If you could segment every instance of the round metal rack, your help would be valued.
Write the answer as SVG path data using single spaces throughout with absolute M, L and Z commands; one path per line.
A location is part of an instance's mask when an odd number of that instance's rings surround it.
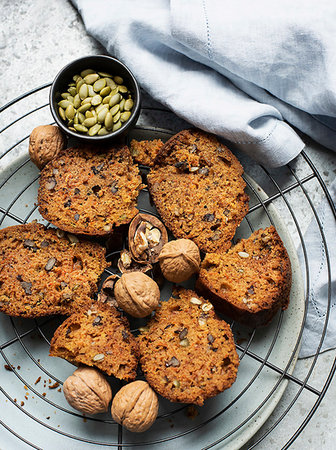
M 190 447 L 203 448 L 239 448 L 232 443 L 236 436 L 263 416 L 263 420 L 252 429 L 256 432 L 270 415 L 286 387 L 286 402 L 281 409 L 277 408 L 254 440 L 249 439 L 248 448 L 255 448 L 279 428 L 295 423 L 284 436 L 283 448 L 288 448 L 302 432 L 318 408 L 329 386 L 336 369 L 336 360 L 331 363 L 329 372 L 323 375 L 318 385 L 312 381 L 320 356 L 322 346 L 328 327 L 329 312 L 332 304 L 331 291 L 331 267 L 336 264 L 330 257 L 330 245 L 325 234 L 316 192 L 326 199 L 328 208 L 336 218 L 336 210 L 326 186 L 308 155 L 303 151 L 295 161 L 280 169 L 267 170 L 243 155 L 239 155 L 246 172 L 257 184 L 251 181 L 249 176 L 244 177 L 254 201 L 244 221 L 245 228 L 251 233 L 255 227 L 254 214 L 262 213 L 270 225 L 274 223 L 274 218 L 268 207 L 274 206 L 286 224 L 295 246 L 299 249 L 304 281 L 304 310 L 295 342 L 284 364 L 273 363 L 272 356 L 280 338 L 285 312 L 279 313 L 273 323 L 271 337 L 264 352 L 260 354 L 255 351 L 254 343 L 261 338 L 256 330 L 245 330 L 236 323 L 231 323 L 241 361 L 252 361 L 254 369 L 247 380 L 226 403 L 224 407 L 215 409 L 208 414 L 200 413 L 195 421 L 186 417 L 194 412 L 188 405 L 168 405 L 160 414 L 157 422 L 164 431 L 162 437 L 130 439 L 128 434 L 108 416 L 87 417 L 71 409 L 68 405 L 48 393 L 60 390 L 65 377 L 60 376 L 61 371 L 53 372 L 43 359 L 36 356 L 34 347 L 36 340 L 48 346 L 54 330 L 61 322 L 61 318 L 44 318 L 33 320 L 21 320 L 1 315 L 0 352 L 3 361 L 0 380 L 0 423 L 23 447 L 42 448 L 36 436 L 42 431 L 47 432 L 51 443 L 58 435 L 69 448 L 128 448 L 136 446 L 158 448 L 180 448 L 182 439 L 190 439 Z M 29 133 L 39 122 L 34 123 L 33 117 L 42 118 L 50 118 L 46 93 L 51 84 L 46 84 L 22 95 L 0 108 L 1 118 L 4 122 L 1 131 L 4 148 L 0 154 L 0 227 L 25 223 L 39 217 L 36 203 L 22 206 L 26 193 L 35 187 L 39 177 L 38 171 L 33 168 L 27 172 L 27 168 L 31 163 L 27 155 Z M 304 373 L 293 372 L 304 328 L 313 275 L 305 238 L 305 231 L 310 220 L 314 221 L 319 233 L 324 261 L 323 268 L 327 277 L 328 308 L 326 312 L 320 342 Z M 235 425 L 221 433 L 221 421 L 228 414 L 248 401 L 260 377 L 263 373 L 276 374 L 277 378 L 269 390 L 262 393 L 257 404 Z M 92 427 L 111 427 L 114 439 L 101 439 L 91 438 L 79 428 L 73 431 L 52 422 L 50 417 L 52 409 L 56 413 Z M 306 395 L 310 396 L 310 407 L 301 423 L 295 422 L 295 409 L 301 397 Z M 151 133 L 155 136 L 168 137 L 178 130 L 140 125 L 136 126 L 138 133 Z M 217 430 L 212 439 L 196 441 L 194 436 L 213 428 Z M 118 251 L 112 251 L 106 256 L 111 265 L 104 274 L 104 278 L 116 270 L 112 263 Z M 166 110 L 148 107 L 143 109 L 142 114 L 172 114 Z M 12 384 L 22 387 L 26 402 L 16 399 Z M 36 409 L 26 406 L 33 399 L 39 404 L 39 408 L 47 411 L 45 415 L 36 413 Z M 20 422 L 7 420 L 6 409 L 11 409 Z M 263 415 L 264 410 L 272 399 L 278 395 L 278 399 L 267 414 Z M 301 214 L 297 208 L 297 202 L 306 202 L 306 214 Z M 30 427 L 30 434 L 20 426 L 23 417 Z M 173 426 L 175 416 L 179 426 Z M 259 186 L 266 192 L 266 196 L 259 190 Z M 34 378 L 34 373 L 40 373 L 39 378 Z M 42 377 L 47 377 L 42 388 Z M 113 381 L 115 389 L 120 385 Z

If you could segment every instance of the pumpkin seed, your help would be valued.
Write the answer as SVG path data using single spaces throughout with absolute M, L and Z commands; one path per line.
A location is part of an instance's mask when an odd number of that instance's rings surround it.
M 89 135 L 92 136 L 96 135 L 100 129 L 101 127 L 101 125 L 100 124 L 96 124 L 90 128 L 88 132 Z
M 86 84 L 91 84 L 91 85 L 96 81 L 99 79 L 99 75 L 96 73 L 92 73 L 94 74 L 89 74 L 84 77 L 84 80 Z
M 111 87 L 112 90 L 116 88 L 116 83 L 110 78 L 105 78 L 106 81 L 106 85 L 110 87 Z
M 85 104 L 89 103 L 91 106 L 92 98 L 93 97 L 86 97 L 81 103 L 82 105 Z
M 82 100 L 84 100 L 87 96 L 88 98 L 88 88 L 86 84 L 83 84 L 79 89 L 79 95 Z
M 102 103 L 105 104 L 109 104 L 109 102 L 112 96 L 110 95 L 109 95 L 104 98 Z
M 63 108 L 61 107 L 60 106 L 58 110 L 59 112 L 59 116 L 60 114 L 61 119 L 65 121 L 66 119 L 65 112 Z
M 121 124 L 120 120 L 113 125 L 112 130 L 113 132 L 118 130 L 119 129 L 120 129 L 122 124 Z
M 95 106 L 99 105 L 102 101 L 102 97 L 98 94 L 96 95 L 92 98 L 92 100 L 91 104 L 94 106 Z
M 75 114 L 75 110 L 72 104 L 68 104 L 70 105 L 66 108 L 65 113 L 65 115 L 67 119 L 72 120 L 74 118 Z
M 58 102 L 58 106 L 59 106 L 64 109 L 65 109 L 72 103 L 67 100 L 60 100 L 62 101 Z
M 80 124 L 74 124 L 74 127 L 77 131 L 82 132 L 84 133 L 88 131 L 88 127 L 87 129 L 84 125 Z
M 101 109 L 98 113 L 98 122 L 103 123 L 108 112 L 108 108 L 106 107 L 105 109 L 105 107 Z
M 68 92 L 64 93 L 62 93 L 61 96 L 63 99 L 68 99 L 66 98 L 72 95 Z
M 79 112 L 77 112 L 79 121 L 79 123 L 83 124 L 82 123 L 84 122 L 85 118 L 84 114 L 83 114 Z
M 68 126 L 69 130 L 70 130 L 74 132 L 78 131 L 77 130 L 71 126 Z
M 77 91 L 75 87 L 69 87 L 68 92 L 73 96 L 75 96 L 77 93 Z
M 84 70 L 80 73 L 80 74 L 82 78 L 83 78 L 90 74 L 97 73 L 94 70 L 90 69 L 86 69 Z
M 116 123 L 120 120 L 120 116 L 121 114 L 119 110 L 114 116 L 113 114 L 113 122 Z
M 76 91 L 79 92 L 79 90 L 81 87 L 81 86 L 85 84 L 84 80 L 82 79 L 81 79 L 77 81 L 76 86 Z
M 70 87 L 74 87 L 77 85 L 73 82 L 72 82 L 67 85 Z
M 122 85 L 121 84 L 118 88 L 119 92 L 124 94 L 128 92 L 128 90 L 126 86 Z
M 123 83 L 123 78 L 119 76 L 114 76 L 114 78 L 113 78 L 115 82 L 116 83 L 120 85 L 124 84 Z
M 108 105 L 101 103 L 101 104 L 97 106 L 95 110 L 97 114 L 103 109 L 106 108 L 108 108 Z
M 124 111 L 126 112 L 122 112 L 120 116 L 120 118 L 121 122 L 125 122 L 130 118 L 131 114 L 131 112 L 129 111 Z
M 103 127 L 99 130 L 98 135 L 100 135 L 100 136 L 108 134 L 110 132 L 104 127 Z
M 113 125 L 113 118 L 111 112 L 108 112 L 105 117 L 104 124 L 107 130 L 108 130 L 112 129 Z
M 120 103 L 120 111 L 123 112 L 124 111 L 125 99 L 122 99 Z
M 103 87 L 100 91 L 100 95 L 103 97 L 107 96 L 111 91 L 111 87 L 110 86 L 107 86 Z
M 111 108 L 115 105 L 120 102 L 121 98 L 120 94 L 118 93 L 114 95 L 110 98 L 109 105 Z
M 85 103 L 87 104 L 83 104 L 76 110 L 79 112 L 84 113 L 90 109 L 91 107 L 91 103 Z
M 96 92 L 94 90 L 92 85 L 88 85 L 88 92 L 90 97 L 92 97 L 96 95 Z
M 84 78 L 77 74 L 73 76 L 73 81 L 76 82 L 80 79 Z
M 124 106 L 125 111 L 130 111 L 133 107 L 134 104 L 133 100 L 129 98 L 129 99 L 126 100 Z
M 78 108 L 81 104 L 81 100 L 79 94 L 77 93 L 74 98 L 73 104 L 75 108 Z
M 106 80 L 104 78 L 100 78 L 93 84 L 93 88 L 95 92 L 100 92 L 104 87 L 105 89 L 106 84 Z
M 99 76 L 104 78 L 105 77 L 112 78 L 112 75 L 108 74 L 110 73 L 102 72 L 98 72 Z
M 92 111 L 89 110 L 85 112 L 85 118 L 93 117 L 93 115 Z
M 91 118 L 86 118 L 83 123 L 84 126 L 88 128 L 89 128 L 96 124 L 97 123 L 97 119 L 94 117 L 89 117 Z
M 113 106 L 110 111 L 113 117 L 119 110 L 119 104 L 117 104 Z
M 78 111 L 75 115 L 74 120 L 74 124 L 78 124 L 79 122 L 79 116 L 78 118 L 79 114 Z

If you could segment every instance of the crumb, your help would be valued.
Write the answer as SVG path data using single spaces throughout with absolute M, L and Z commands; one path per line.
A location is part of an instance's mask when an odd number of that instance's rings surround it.
M 39 376 L 35 382 L 34 385 L 35 383 L 35 385 L 39 383 L 41 379 L 41 376 Z
M 4 367 L 7 371 L 13 371 L 14 366 L 11 366 L 7 364 L 5 364 Z
M 62 389 L 60 388 L 56 390 L 59 392 L 62 392 Z
M 24 406 L 24 402 L 22 400 L 21 402 L 21 406 Z
M 28 400 L 28 396 L 26 394 L 25 399 Z
M 28 390 L 28 388 L 25 384 L 24 386 L 24 389 L 27 390 Z
M 46 395 L 45 391 L 44 393 L 41 394 L 45 397 Z
M 51 419 L 50 418 L 50 416 L 46 417 L 47 420 Z
M 193 419 L 199 415 L 199 413 L 197 409 L 194 405 L 189 405 L 187 408 L 186 413 L 187 417 Z
M 17 399 L 15 397 L 14 400 L 15 404 L 17 401 Z
M 21 366 L 19 364 L 17 367 L 17 370 L 20 370 L 21 368 Z
M 49 389 L 55 389 L 59 387 L 59 383 L 57 382 L 56 381 L 53 385 L 49 386 Z

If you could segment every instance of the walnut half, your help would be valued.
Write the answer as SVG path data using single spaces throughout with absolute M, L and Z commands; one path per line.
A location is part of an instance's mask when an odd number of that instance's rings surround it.
M 158 218 L 152 215 L 148 214 L 139 213 L 132 221 L 129 228 L 128 238 L 129 242 L 129 248 L 132 254 L 134 260 L 140 263 L 148 263 L 153 264 L 157 262 L 159 254 L 162 248 L 168 241 L 168 236 L 166 228 Z

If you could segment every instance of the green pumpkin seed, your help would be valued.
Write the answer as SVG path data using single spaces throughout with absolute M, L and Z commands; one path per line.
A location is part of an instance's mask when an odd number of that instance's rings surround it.
M 118 93 L 114 95 L 110 98 L 109 105 L 111 108 L 115 105 L 120 102 L 121 97 L 119 93 Z
M 100 95 L 103 97 L 107 96 L 111 91 L 111 87 L 109 86 L 105 86 L 102 90 L 101 88 Z
M 93 109 L 91 109 L 92 114 L 93 118 L 94 116 L 97 120 L 98 116 L 97 112 Z
M 91 106 L 92 98 L 94 97 L 87 97 L 83 100 L 82 100 L 81 104 L 83 105 L 86 104 L 90 104 Z
M 124 111 L 126 112 L 122 112 L 120 116 L 120 120 L 121 122 L 125 122 L 130 118 L 131 114 L 131 112 L 129 111 Z
M 114 124 L 112 128 L 113 133 L 115 131 L 116 131 L 121 128 L 122 125 L 120 120 Z
M 97 73 L 101 76 L 99 77 L 105 78 L 103 77 L 112 78 L 112 74 L 111 76 L 109 73 L 103 72 L 99 72 Z
M 76 82 L 82 79 L 83 78 L 79 75 L 77 74 L 73 76 L 73 81 Z
M 97 123 L 97 119 L 94 117 L 90 117 L 92 118 L 86 118 L 83 123 L 84 126 L 88 128 L 90 128 L 91 127 Z
M 98 116 L 97 118 L 99 123 L 103 123 L 108 112 L 108 108 L 106 107 L 105 107 L 98 112 Z
M 108 128 L 108 130 L 112 129 L 113 125 L 113 118 L 111 112 L 108 112 L 105 117 L 104 124 L 107 130 Z
M 119 104 L 117 104 L 113 106 L 110 111 L 113 117 L 117 112 L 118 112 L 120 107 L 119 108 Z
M 124 111 L 125 99 L 122 99 L 120 103 L 120 111 L 123 112 Z
M 79 114 L 81 114 L 77 112 L 74 117 L 74 124 L 78 124 L 79 122 Z
M 82 123 L 84 122 L 85 118 L 84 114 L 83 114 L 79 112 L 77 112 L 79 121 L 79 123 L 83 124 Z
M 68 99 L 66 98 L 72 95 L 68 92 L 64 93 L 62 93 L 61 96 L 63 99 Z
M 67 100 L 60 100 L 62 101 L 58 102 L 58 106 L 59 106 L 64 109 L 65 109 L 70 105 L 72 105 L 70 104 L 72 103 Z
M 112 96 L 118 93 L 119 91 L 118 87 L 114 88 L 116 89 L 112 89 L 111 93 L 111 97 Z
M 103 135 L 107 135 L 109 133 L 108 130 L 107 131 L 105 127 L 103 127 L 98 131 L 98 135 L 102 136 Z
M 74 132 L 78 131 L 77 130 L 71 126 L 67 127 L 70 128 L 68 129 Z
M 92 85 L 88 85 L 88 92 L 90 97 L 92 97 L 96 95 L 96 92 L 94 90 Z
M 75 114 L 75 110 L 72 104 L 71 104 L 66 108 L 65 113 L 65 115 L 68 120 L 72 120 L 74 118 Z
M 113 122 L 115 123 L 119 121 L 121 114 L 119 110 L 113 117 Z
M 91 107 L 91 103 L 87 103 L 82 105 L 76 110 L 79 112 L 84 113 L 90 109 Z
M 105 97 L 102 102 L 104 104 L 108 104 L 112 96 L 110 95 L 109 95 Z
M 82 87 L 81 86 L 85 84 L 85 81 L 83 79 L 79 79 L 81 80 L 78 80 L 76 84 L 76 89 L 78 93 L 80 91 L 78 90 Z
M 66 99 L 73 104 L 74 98 L 73 96 L 69 95 L 70 96 Z
M 89 135 L 92 136 L 96 135 L 99 131 L 101 127 L 101 125 L 100 124 L 96 124 L 90 128 L 88 132 Z
M 85 133 L 89 130 L 83 125 L 81 124 L 74 124 L 74 127 L 77 131 Z
M 115 82 L 116 83 L 120 85 L 124 84 L 123 83 L 123 78 L 119 76 L 114 76 L 114 78 L 113 78 Z
M 125 111 L 129 111 L 133 108 L 134 104 L 133 100 L 129 98 L 125 102 L 124 109 Z
M 77 93 L 74 98 L 73 103 L 74 107 L 77 108 L 81 105 L 81 100 L 79 94 Z
M 83 76 L 83 78 L 90 74 L 97 73 L 94 70 L 90 69 L 87 69 L 83 70 L 80 74 L 82 78 Z
M 88 98 L 88 86 L 85 84 L 84 84 L 79 88 L 79 92 L 78 92 L 81 99 L 84 100 L 87 96 Z
M 98 94 L 96 95 L 92 98 L 92 100 L 91 104 L 94 106 L 95 106 L 99 105 L 102 101 L 102 97 Z
M 89 74 L 84 77 L 84 80 L 86 84 L 91 84 L 91 85 L 96 81 L 99 79 L 99 75 L 96 73 L 91 73 L 93 74 Z
M 106 81 L 103 77 L 102 79 L 98 79 L 93 85 L 93 88 L 95 92 L 100 92 L 106 85 Z
M 124 93 L 124 94 L 128 92 L 128 90 L 126 86 L 122 85 L 121 84 L 118 88 L 118 89 L 120 93 Z
M 89 110 L 85 112 L 85 118 L 93 117 L 93 115 L 92 111 Z
M 68 120 L 68 126 L 73 126 L 74 124 L 74 120 L 70 120 L 69 122 Z
M 61 119 L 65 121 L 66 119 L 65 112 L 63 108 L 61 107 L 60 106 L 58 110 L 59 112 L 59 116 L 60 114 Z
M 111 87 L 112 90 L 116 88 L 116 83 L 110 78 L 105 78 L 106 84 L 107 86 Z
M 97 114 L 104 108 L 108 108 L 108 105 L 106 105 L 102 103 L 96 107 L 95 110 Z
M 68 92 L 74 97 L 77 93 L 77 91 L 75 87 L 69 87 Z

